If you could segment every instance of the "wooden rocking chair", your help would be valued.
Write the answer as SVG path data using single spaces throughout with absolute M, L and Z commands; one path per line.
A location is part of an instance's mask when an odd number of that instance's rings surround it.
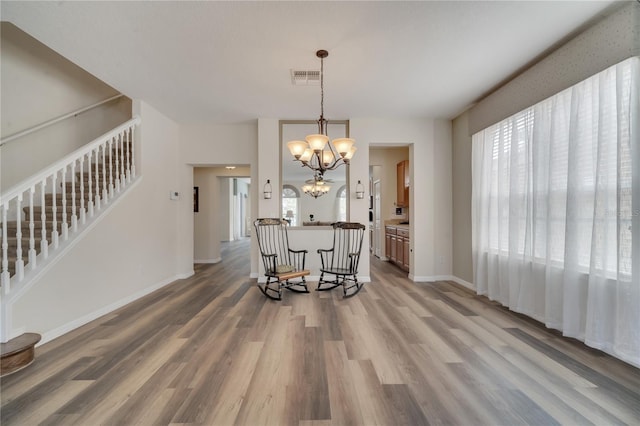
M 341 222 L 333 223 L 334 235 L 333 248 L 329 249 L 318 249 L 317 251 L 321 257 L 321 274 L 316 291 L 331 290 L 339 285 L 343 286 L 344 297 L 350 297 L 359 292 L 363 285 L 363 283 L 358 282 L 357 275 L 363 238 L 365 230 L 365 225 L 359 223 Z M 325 274 L 333 276 L 333 279 L 326 279 Z
M 301 293 L 308 293 L 305 277 L 311 272 L 305 269 L 305 261 L 307 250 L 291 250 L 288 243 L 287 226 L 287 221 L 279 218 L 261 218 L 254 222 L 258 244 L 264 267 L 267 280 L 263 287 L 258 282 L 258 287 L 266 297 L 276 300 L 282 300 L 282 288 Z

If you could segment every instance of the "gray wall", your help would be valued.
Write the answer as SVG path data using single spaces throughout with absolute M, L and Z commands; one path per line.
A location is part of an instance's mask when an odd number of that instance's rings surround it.
M 468 113 L 465 113 L 453 120 L 452 151 L 453 162 L 452 166 L 453 220 L 453 233 L 452 237 L 453 249 L 453 263 L 452 267 L 453 275 L 470 283 L 473 283 L 473 272 L 471 242 L 472 231 L 471 226 L 471 204 L 472 182 L 471 154 L 472 150 L 471 139 L 468 128 Z

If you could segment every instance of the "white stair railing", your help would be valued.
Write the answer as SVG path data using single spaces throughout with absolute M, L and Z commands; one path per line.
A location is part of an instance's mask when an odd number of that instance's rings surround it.
M 18 289 L 28 275 L 35 272 L 39 264 L 55 255 L 61 244 L 71 239 L 94 217 L 107 207 L 110 201 L 125 189 L 136 178 L 134 135 L 134 130 L 140 123 L 140 118 L 136 117 L 103 135 L 30 178 L 0 195 L 1 229 L 1 242 L 0 297 L 5 299 Z

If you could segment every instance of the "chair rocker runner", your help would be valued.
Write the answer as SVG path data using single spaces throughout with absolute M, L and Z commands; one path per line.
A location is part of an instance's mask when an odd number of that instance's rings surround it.
M 321 257 L 321 273 L 316 291 L 321 291 L 330 290 L 340 285 L 343 286 L 344 297 L 351 297 L 361 290 L 363 283 L 358 282 L 357 275 L 363 238 L 365 230 L 365 226 L 359 223 L 341 222 L 332 224 L 334 231 L 333 248 L 329 249 L 318 249 L 317 251 Z M 333 276 L 334 280 L 326 279 L 325 275 Z
M 257 286 L 264 295 L 275 300 L 282 300 L 282 288 L 301 293 L 309 293 L 305 278 L 311 272 L 305 269 L 305 260 L 308 250 L 290 250 L 288 242 L 287 221 L 279 218 L 261 218 L 254 222 L 258 244 L 267 280 L 263 287 L 259 282 Z

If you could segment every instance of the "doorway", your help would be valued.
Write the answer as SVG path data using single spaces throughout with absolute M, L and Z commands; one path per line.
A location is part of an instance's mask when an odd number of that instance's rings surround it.
M 251 189 L 250 168 L 239 166 L 232 168 L 228 166 L 202 166 L 193 168 L 194 195 L 198 197 L 197 202 L 194 198 L 194 263 L 219 263 L 223 258 L 222 243 L 246 239 L 250 236 L 251 212 L 251 198 L 249 194 Z

